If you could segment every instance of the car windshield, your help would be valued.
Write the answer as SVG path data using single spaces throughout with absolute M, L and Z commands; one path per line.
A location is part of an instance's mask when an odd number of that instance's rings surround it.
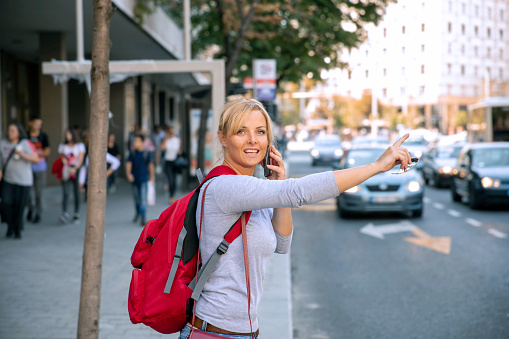
M 338 139 L 317 139 L 315 142 L 315 146 L 323 147 L 336 146 L 340 146 L 340 140 Z
M 389 139 L 390 138 L 381 136 L 379 137 L 356 137 L 352 140 L 352 144 L 358 145 L 365 144 L 387 144 L 389 143 Z
M 457 158 L 461 150 L 461 147 L 446 147 L 442 148 L 439 148 L 437 151 L 437 155 L 436 157 L 440 159 L 444 159 Z
M 348 153 L 347 158 L 345 162 L 345 168 L 349 168 L 361 166 L 369 164 L 377 160 L 382 154 L 386 150 L 382 149 L 366 149 L 364 150 L 352 150 Z
M 405 146 L 426 146 L 426 141 L 425 143 L 424 139 L 407 139 L 404 143 Z
M 474 167 L 484 168 L 493 167 L 502 167 L 509 166 L 509 148 L 495 148 L 491 149 L 478 149 L 473 152 L 472 163 Z

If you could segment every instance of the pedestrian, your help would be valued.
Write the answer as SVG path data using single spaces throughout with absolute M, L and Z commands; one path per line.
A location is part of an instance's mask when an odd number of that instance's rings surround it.
M 108 142 L 107 153 L 116 158 L 120 162 L 121 158 L 120 153 L 118 146 L 115 141 L 115 134 L 111 133 L 110 133 L 108 137 Z M 108 193 L 114 193 L 116 190 L 116 185 L 115 187 L 116 180 L 118 173 L 118 166 L 111 174 L 108 178 L 107 185 L 107 189 Z M 110 164 L 109 161 L 108 164 Z
M 28 136 L 30 141 L 34 146 L 39 158 L 39 162 L 31 165 L 33 176 L 33 185 L 30 191 L 28 207 L 27 220 L 39 224 L 42 213 L 42 199 L 43 189 L 46 187 L 47 159 L 50 153 L 50 146 L 48 137 L 45 133 L 41 131 L 42 123 L 42 119 L 38 117 L 31 117 L 29 124 L 29 131 Z
M 180 139 L 176 136 L 174 127 L 168 127 L 166 135 L 161 145 L 161 150 L 165 151 L 164 156 L 164 169 L 168 187 L 169 198 L 169 202 L 170 206 L 175 200 L 176 180 L 177 169 L 176 166 L 175 161 L 180 153 L 181 155 L 181 143 Z
M 143 227 L 146 223 L 147 195 L 148 182 L 149 180 L 155 185 L 155 177 L 154 162 L 152 154 L 147 150 L 144 147 L 145 138 L 143 134 L 137 133 L 133 139 L 133 146 L 134 150 L 130 152 L 129 157 L 126 163 L 126 175 L 129 182 L 131 182 L 136 211 L 133 222 L 138 222 L 141 218 L 141 224 Z
M 107 182 L 111 176 L 117 171 L 120 166 L 120 160 L 109 153 L 106 153 L 107 170 L 106 174 Z M 89 157 L 87 154 L 84 165 L 81 168 L 79 172 L 79 185 L 83 193 L 86 194 L 88 185 L 87 186 L 88 177 L 88 173 Z
M 65 132 L 63 143 L 59 144 L 58 152 L 63 166 L 62 171 L 61 183 L 63 192 L 62 211 L 60 219 L 61 223 L 66 223 L 70 221 L 70 216 L 67 210 L 70 192 L 72 189 L 74 197 L 74 209 L 73 222 L 78 224 L 80 217 L 79 213 L 80 201 L 80 193 L 78 177 L 80 168 L 84 162 L 86 151 L 85 145 L 81 142 L 75 129 L 69 128 Z
M 200 231 L 201 207 L 204 189 L 200 193 L 196 216 L 197 232 L 201 233 L 200 252 L 202 263 L 206 262 L 222 240 L 224 235 L 239 218 L 244 211 L 252 211 L 247 227 L 247 237 L 251 298 L 249 313 L 248 308 L 243 248 L 242 241 L 233 241 L 208 279 L 195 306 L 194 326 L 221 337 L 250 338 L 258 336 L 257 308 L 261 297 L 263 279 L 268 258 L 274 253 L 288 253 L 293 233 L 291 209 L 331 198 L 379 173 L 390 170 L 396 163 L 405 169 L 411 161 L 407 150 L 400 147 L 407 135 L 388 148 L 378 160 L 371 164 L 344 170 L 323 172 L 296 179 L 286 179 L 283 158 L 272 144 L 273 137 L 270 117 L 261 103 L 255 100 L 242 98 L 226 104 L 221 114 L 217 133 L 224 153 L 223 164 L 234 170 L 239 175 L 224 175 L 211 179 L 207 184 L 207 191 L 204 202 L 203 224 Z M 267 166 L 272 172 L 266 181 L 253 176 L 256 166 L 262 162 L 269 148 L 272 165 Z M 192 328 L 189 322 L 180 333 L 180 339 L 187 338 Z M 266 337 L 270 338 L 275 335 L 268 333 Z
M 25 208 L 27 205 L 30 189 L 33 184 L 33 177 L 31 164 L 38 163 L 39 159 L 37 155 L 37 151 L 29 140 L 27 140 L 27 135 L 22 126 L 16 123 L 11 123 L 8 128 L 8 139 L 0 141 L 0 180 L 2 181 L 1 190 L 1 206 L 2 222 L 6 222 L 8 226 L 6 237 L 9 238 L 13 236 L 17 239 L 21 239 L 21 232 L 23 229 L 23 221 Z

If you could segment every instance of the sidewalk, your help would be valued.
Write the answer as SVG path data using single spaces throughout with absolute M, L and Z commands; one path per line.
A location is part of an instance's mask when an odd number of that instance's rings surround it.
M 25 223 L 25 229 L 22 240 L 5 239 L 6 224 L 0 225 L 0 264 L 3 270 L 0 286 L 0 338 L 16 338 L 29 339 L 36 338 L 53 339 L 76 338 L 80 293 L 81 271 L 86 211 L 86 204 L 82 203 L 80 223 L 63 225 L 58 220 L 61 210 L 61 187 L 51 187 L 44 190 L 45 211 L 40 224 Z M 131 275 L 130 255 L 142 229 L 140 225 L 130 222 L 135 213 L 129 185 L 119 180 L 116 193 L 108 195 L 106 218 L 101 298 L 100 339 L 161 338 L 175 339 L 178 335 L 162 335 L 141 324 L 135 325 L 130 323 L 127 310 L 127 297 Z M 290 255 L 274 255 L 267 268 L 264 285 L 264 293 L 259 309 L 261 339 L 292 339 Z M 156 218 L 168 205 L 167 195 L 159 190 L 156 205 L 148 207 L 148 218 Z M 184 196 L 183 191 L 177 197 Z

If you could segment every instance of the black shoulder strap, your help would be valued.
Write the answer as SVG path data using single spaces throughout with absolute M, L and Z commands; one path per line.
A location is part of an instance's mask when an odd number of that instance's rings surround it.
M 21 142 L 23 140 L 19 140 L 17 144 L 14 147 L 9 154 L 9 155 L 6 160 L 5 164 L 3 165 L 2 170 L 3 175 L 5 174 L 5 170 L 8 164 L 15 152 L 16 148 Z

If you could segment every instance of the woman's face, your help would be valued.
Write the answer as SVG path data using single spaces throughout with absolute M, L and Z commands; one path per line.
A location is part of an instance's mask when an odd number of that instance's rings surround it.
M 8 129 L 8 137 L 10 141 L 15 141 L 19 139 L 19 132 L 16 126 L 14 125 L 10 125 Z
M 235 167 L 239 171 L 243 174 L 252 174 L 256 165 L 260 163 L 264 158 L 268 144 L 267 129 L 266 121 L 264 115 L 258 110 L 253 110 L 249 115 L 243 126 L 239 131 L 235 131 L 231 136 L 224 136 L 219 131 L 218 135 L 222 145 L 225 147 L 225 160 Z
M 70 131 L 66 131 L 66 134 L 65 134 L 67 142 L 71 142 L 72 140 L 72 135 Z

